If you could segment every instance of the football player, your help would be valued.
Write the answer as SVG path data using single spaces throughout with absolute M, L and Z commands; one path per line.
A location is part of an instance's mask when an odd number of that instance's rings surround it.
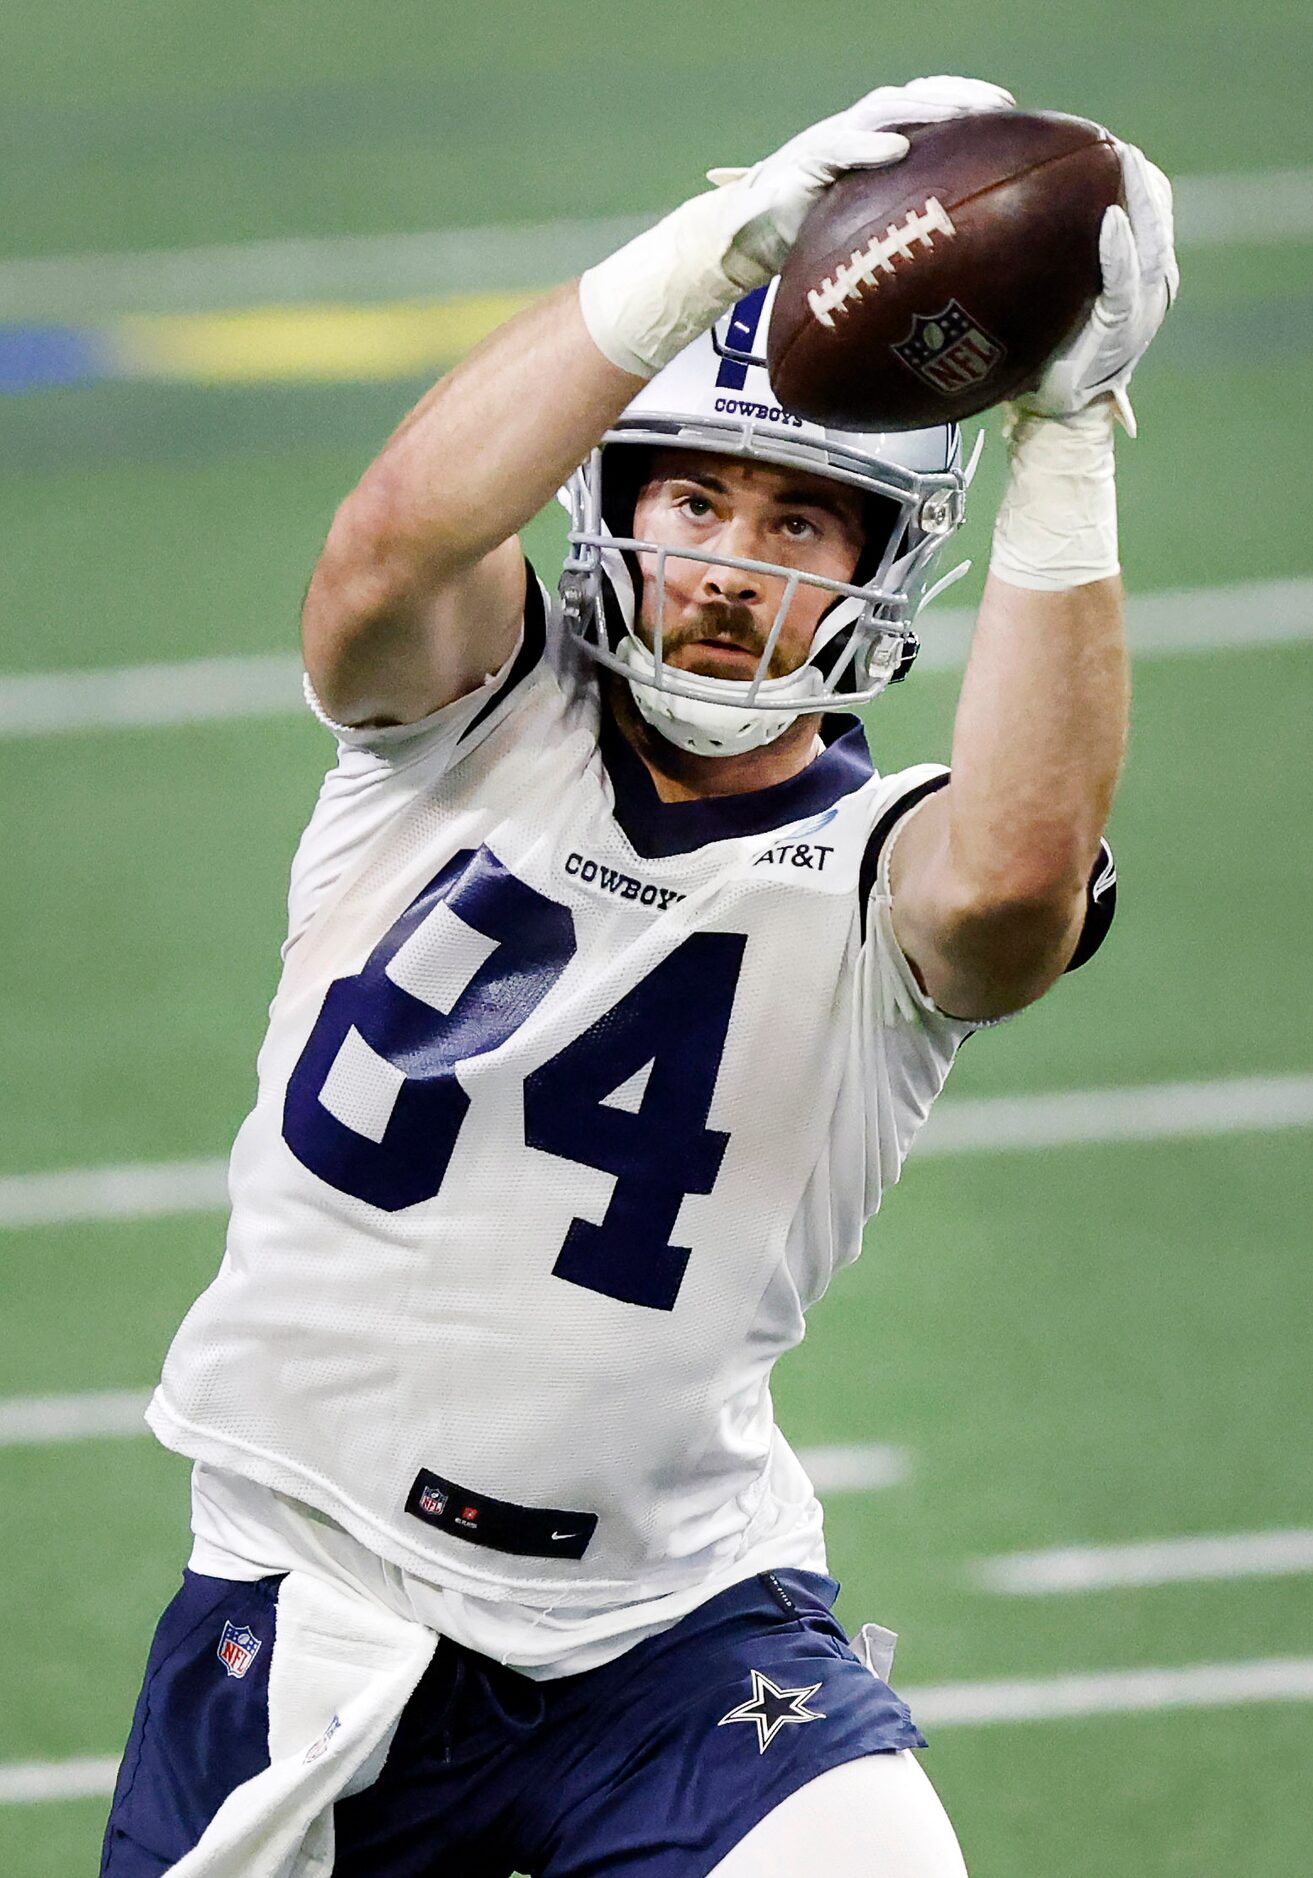
M 1096 948 L 1112 912 L 1111 863 L 1101 839 L 1126 734 L 1127 680 L 1113 485 L 1113 415 L 1175 288 L 1168 186 L 1134 149 L 1120 145 L 1127 199 L 1103 223 L 1104 291 L 1087 326 L 1011 418 L 1009 479 L 954 732 L 952 762 L 880 776 L 851 709 L 904 673 L 916 649 L 910 625 L 961 514 L 966 477 L 954 428 L 887 437 L 821 429 L 781 409 L 760 360 L 768 293 L 812 200 L 843 169 L 898 162 L 908 146 L 891 124 L 1011 105 L 998 87 L 944 78 L 879 90 L 712 189 L 496 333 L 420 402 L 337 511 L 304 605 L 307 695 L 339 749 L 293 866 L 284 968 L 231 1170 L 232 1222 L 220 1272 L 180 1327 L 148 1416 L 159 1439 L 195 1462 L 191 1566 L 155 1637 L 104 1843 L 109 1877 L 261 1875 L 732 1878 L 823 1868 L 835 1878 L 949 1878 L 964 1868 L 874 1626 L 852 1647 L 835 1620 L 817 1498 L 773 1420 L 769 1375 L 894 1180 L 964 1038 L 1029 1003 Z M 572 526 L 558 602 L 526 566 L 515 532 L 564 484 Z

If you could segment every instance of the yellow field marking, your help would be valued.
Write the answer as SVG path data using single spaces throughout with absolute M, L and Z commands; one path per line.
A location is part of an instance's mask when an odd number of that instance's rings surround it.
M 208 315 L 129 316 L 114 323 L 113 342 L 119 371 L 125 376 L 219 384 L 283 381 L 337 381 L 386 380 L 449 365 L 539 296 L 535 291 L 468 294 L 436 300 L 414 300 L 375 306 L 327 305 L 255 309 Z

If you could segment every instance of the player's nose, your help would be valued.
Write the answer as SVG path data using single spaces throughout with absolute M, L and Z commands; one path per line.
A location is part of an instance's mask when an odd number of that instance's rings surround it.
M 747 518 L 735 517 L 720 531 L 714 544 L 716 550 L 727 557 L 725 562 L 705 565 L 701 583 L 702 597 L 751 604 L 761 598 L 764 590 L 763 576 L 733 565 L 731 559 L 752 560 L 761 559 L 761 545 L 755 528 Z
M 716 599 L 749 605 L 761 598 L 763 584 L 758 576 L 734 566 L 705 566 L 701 583 L 701 598 Z

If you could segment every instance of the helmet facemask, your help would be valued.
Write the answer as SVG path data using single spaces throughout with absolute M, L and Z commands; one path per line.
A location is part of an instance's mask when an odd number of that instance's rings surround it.
M 732 755 L 772 742 L 801 716 L 864 704 L 906 674 L 919 647 L 912 623 L 920 606 L 967 567 L 930 588 L 930 564 L 961 520 L 964 486 L 956 430 L 876 438 L 809 425 L 771 404 L 715 395 L 726 372 L 712 340 L 705 335 L 644 389 L 561 492 L 570 512 L 570 553 L 560 583 L 566 621 L 595 662 L 627 679 L 640 714 L 669 741 L 694 755 Z M 858 489 L 865 499 L 868 535 L 851 580 L 840 581 L 789 566 L 641 539 L 633 531 L 636 498 L 653 451 L 682 448 L 802 471 Z M 682 670 L 663 659 L 669 562 L 699 562 L 781 582 L 779 599 L 751 679 L 726 679 Z M 819 590 L 828 598 L 806 657 L 794 671 L 771 678 L 771 663 L 800 588 Z M 638 556 L 650 557 L 652 644 L 647 644 L 639 628 L 643 583 Z M 764 367 L 752 374 L 770 395 Z M 742 384 L 749 374 L 741 366 L 731 384 Z

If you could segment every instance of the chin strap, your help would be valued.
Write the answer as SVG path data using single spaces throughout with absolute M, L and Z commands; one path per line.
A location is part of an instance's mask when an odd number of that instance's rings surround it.
M 758 694 L 798 696 L 798 708 L 778 711 L 736 708 L 736 697 L 748 689 L 747 685 L 725 680 L 704 681 L 730 693 L 725 702 L 695 699 L 666 691 L 660 684 L 656 659 L 632 631 L 637 605 L 634 575 L 623 553 L 615 548 L 603 551 L 604 586 L 603 609 L 608 610 L 607 590 L 620 619 L 612 643 L 616 654 L 633 675 L 627 685 L 641 718 L 659 735 L 686 754 L 709 757 L 728 756 L 763 747 L 780 737 L 807 710 L 802 698 L 810 698 L 821 685 L 820 674 L 810 666 L 779 680 L 767 680 Z
M 807 714 L 823 682 L 815 667 L 805 666 L 783 678 L 765 681 L 757 695 L 793 707 L 779 710 L 743 709 L 732 697 L 723 702 L 670 693 L 658 685 L 656 664 L 651 654 L 633 638 L 628 636 L 618 655 L 634 674 L 629 680 L 630 693 L 641 716 L 660 735 L 685 753 L 708 757 L 730 756 L 757 749 L 777 740 L 799 718 Z M 708 680 L 720 689 L 745 694 L 750 686 L 740 681 Z

